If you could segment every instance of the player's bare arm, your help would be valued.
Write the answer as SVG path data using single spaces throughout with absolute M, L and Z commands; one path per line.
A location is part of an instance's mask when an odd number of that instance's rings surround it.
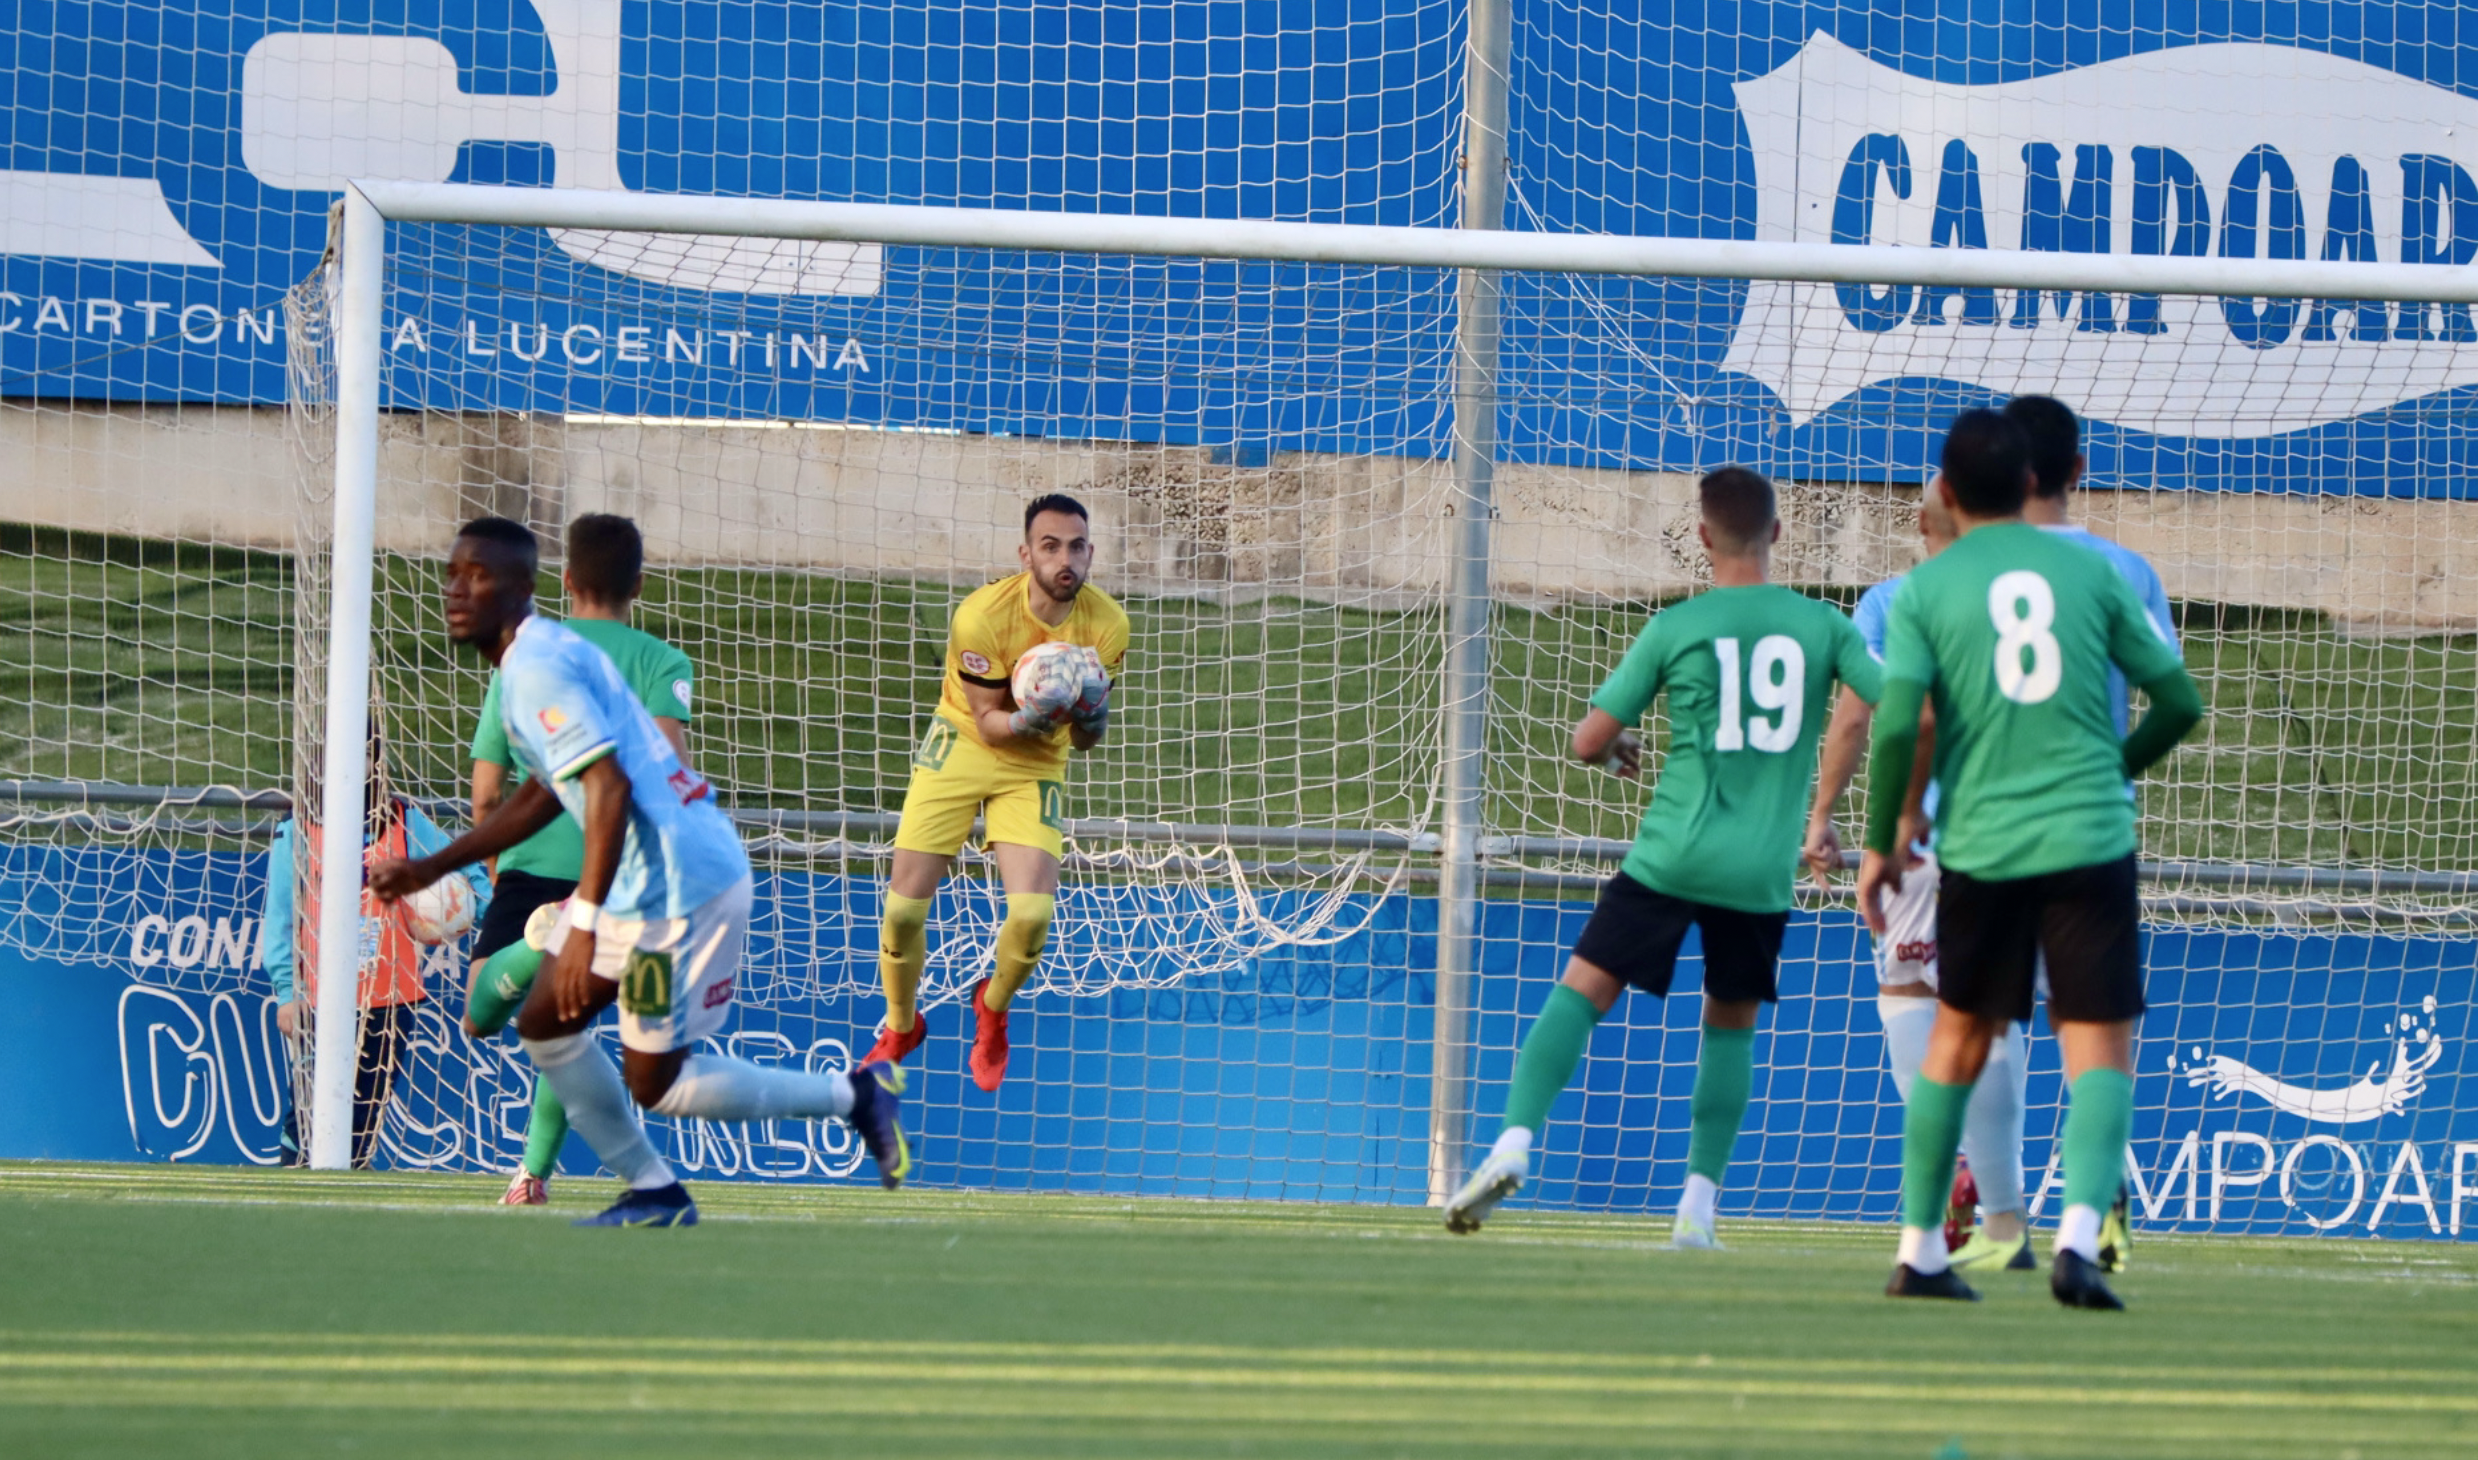
M 1841 869 L 1843 850 L 1835 822 L 1838 803 L 1853 780 L 1864 755 L 1875 710 L 1846 685 L 1840 688 L 1821 754 L 1818 777 L 1801 856 L 1819 884 L 1825 884 Z
M 1589 710 L 1574 728 L 1571 748 L 1576 760 L 1588 765 L 1605 766 L 1622 778 L 1636 778 L 1640 773 L 1642 750 L 1639 738 L 1607 711 L 1595 707 Z
M 584 851 L 577 887 L 571 901 L 572 917 L 578 904 L 598 910 L 615 877 L 626 836 L 631 782 L 614 757 L 606 756 L 586 768 L 577 778 L 587 797 L 583 830 Z M 597 989 L 592 974 L 596 938 L 594 928 L 577 917 L 549 971 L 548 986 L 552 1012 L 561 1026 L 574 1024 L 596 1012 L 616 989 L 616 984 Z M 539 994 L 528 1003 L 527 1018 L 541 1001 Z
M 496 807 L 488 817 L 435 854 L 417 859 L 392 859 L 374 864 L 368 876 L 368 887 L 385 903 L 426 887 L 462 867 L 492 858 L 532 836 L 560 815 L 560 805 L 548 790 L 529 781 Z

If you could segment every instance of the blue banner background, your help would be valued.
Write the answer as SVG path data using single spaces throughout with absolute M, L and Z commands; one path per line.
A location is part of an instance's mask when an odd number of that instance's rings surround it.
M 620 8 L 619 176 L 632 189 L 1139 214 L 1402 224 L 1452 223 L 1462 38 L 1459 8 L 1420 0 L 1190 0 L 1074 6 L 995 0 L 890 5 L 839 0 L 632 0 Z M 1334 292 L 1330 324 L 1223 297 L 1229 269 L 1178 267 L 1087 290 L 1006 258 L 958 276 L 932 251 L 893 250 L 876 298 L 774 300 L 665 291 L 575 264 L 537 239 L 486 245 L 480 275 L 393 293 L 388 318 L 502 347 L 585 321 L 644 320 L 856 344 L 870 365 L 747 373 L 674 358 L 586 371 L 513 353 L 390 376 L 397 407 L 794 417 L 1032 435 L 1420 455 L 1443 452 L 1451 294 L 1442 276 L 1398 277 L 1378 292 L 1337 271 L 1288 271 Z M 242 60 L 260 39 L 290 33 L 435 37 L 453 55 L 464 94 L 538 99 L 558 90 L 558 69 L 541 17 L 522 0 L 172 0 L 154 5 L 22 0 L 0 24 L 0 138 L 13 171 L 148 177 L 217 268 L 12 255 L 0 260 L 0 395 L 273 404 L 284 398 L 280 295 L 317 266 L 332 193 L 268 187 L 244 163 Z M 1753 235 L 1757 183 L 1731 84 L 1773 70 L 1821 31 L 1912 77 L 1974 86 L 2075 69 L 2131 54 L 2218 41 L 2263 42 L 2357 59 L 2455 94 L 2478 94 L 2478 55 L 2455 10 L 2410 3 L 2191 6 L 2030 0 L 1645 3 L 1625 8 L 1517 7 L 1512 144 L 1516 228 L 1717 237 Z M 1794 429 L 1761 383 L 1718 369 L 1745 292 L 1728 284 L 1517 281 L 1510 300 L 1504 450 L 1509 459 L 1686 471 L 1737 459 L 1794 476 L 1916 480 L 1945 418 L 1977 395 L 1933 380 L 1873 387 Z M 2473 490 L 2465 390 L 2262 441 L 2175 439 L 2094 426 L 2096 484 L 2458 498 Z M 547 143 L 473 140 L 458 156 L 456 179 L 540 186 L 554 173 Z M 973 353 L 989 340 L 1025 342 L 1014 357 Z M 448 240 L 409 240 L 415 269 Z
M 921 1180 L 996 1189 L 1394 1203 L 1423 1200 L 1433 902 L 1397 896 L 1377 905 L 1369 928 L 1334 948 L 1290 951 L 1191 987 L 1028 998 L 1015 1022 L 1016 1062 L 997 1096 L 970 1087 L 950 1008 L 917 1062 Z M 2137 1089 L 2137 1212 L 2146 1226 L 2173 1230 L 2457 1237 L 2478 1221 L 2478 1121 L 2464 1079 L 2478 942 L 2155 927 Z M 107 962 L 74 964 L 0 950 L 0 995 L 19 1016 L 0 1023 L 0 1157 L 271 1162 L 283 1080 L 266 985 L 251 964 L 257 871 L 245 858 L 153 855 L 118 862 L 144 881 L 110 890 L 131 912 Z M 1783 963 L 1783 1002 L 1766 1016 L 1754 1104 L 1728 1184 L 1727 1211 L 1752 1215 L 1881 1220 L 1895 1211 L 1901 1126 L 1861 965 L 1865 935 L 1847 913 L 1795 917 Z M 1627 998 L 1597 1034 L 1579 1080 L 1555 1108 L 1523 1206 L 1664 1212 L 1682 1175 L 1699 1000 Z M 875 882 L 798 875 L 762 879 L 757 935 L 725 1046 L 754 1059 L 840 1068 L 876 1021 L 875 999 L 800 999 L 769 992 L 825 948 L 865 970 L 873 957 Z M 521 1148 L 528 1075 L 511 1044 L 470 1045 L 456 1030 L 462 958 L 451 948 L 432 961 L 414 1068 L 398 1085 L 381 1164 L 401 1168 L 509 1170 Z M 1478 1102 L 1491 1131 L 1524 1022 L 1547 996 L 1588 905 L 1496 900 L 1482 908 Z M 693 1175 L 782 1180 L 868 1180 L 844 1131 L 791 1121 L 744 1128 L 661 1121 L 661 1138 Z M 2332 1090 L 2399 1070 L 2405 1053 L 2429 1060 L 2392 1113 L 2322 1125 L 2191 1077 L 2218 1055 L 2300 1088 Z M 2053 1040 L 2034 1038 L 2028 1166 L 2036 1191 L 2050 1163 L 2060 1090 Z M 95 875 L 93 855 L 17 848 L 0 855 L 0 899 Z M 582 1175 L 593 1162 L 572 1139 L 565 1169 Z M 1692 940 L 1682 986 L 1699 981 Z

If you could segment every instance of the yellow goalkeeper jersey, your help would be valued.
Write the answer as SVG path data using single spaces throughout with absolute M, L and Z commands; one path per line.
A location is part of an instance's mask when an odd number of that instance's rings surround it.
M 1093 648 L 1114 682 L 1120 674 L 1131 634 L 1127 615 L 1113 598 L 1089 583 L 1082 587 L 1065 620 L 1054 628 L 1035 617 L 1029 605 L 1030 573 L 1019 572 L 978 589 L 963 600 L 953 615 L 938 713 L 978 742 L 978 730 L 964 690 L 967 682 L 989 688 L 1008 689 L 1017 658 L 1043 642 L 1058 641 Z M 1070 729 L 1063 724 L 1044 740 L 1011 742 L 992 751 L 1003 763 L 1054 778 L 1063 769 L 1070 751 Z

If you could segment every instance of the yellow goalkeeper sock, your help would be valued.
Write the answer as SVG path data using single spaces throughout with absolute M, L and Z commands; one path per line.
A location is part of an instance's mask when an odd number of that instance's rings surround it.
M 917 994 L 926 955 L 926 924 L 931 904 L 930 899 L 908 897 L 888 891 L 883 900 L 879 961 L 888 1027 L 899 1032 L 909 1032 L 917 1021 Z
M 1007 898 L 1007 910 L 997 940 L 993 970 L 983 1001 L 992 1011 L 1005 1011 L 1037 965 L 1045 945 L 1056 905 L 1053 894 L 1010 894 Z

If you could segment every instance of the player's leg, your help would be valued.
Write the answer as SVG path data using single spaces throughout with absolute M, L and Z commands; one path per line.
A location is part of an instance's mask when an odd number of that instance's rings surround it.
M 1901 1237 L 1897 1265 L 1886 1289 L 1889 1295 L 1976 1299 L 1976 1293 L 1950 1271 L 1944 1225 L 1970 1092 L 1986 1061 L 1988 1049 L 2009 1020 L 2028 1017 L 2034 954 L 2036 879 L 1986 882 L 1947 868 L 1940 877 L 1938 972 L 1940 1006 L 1920 1071 L 1905 1102 Z
M 1962 1144 L 1984 1218 L 1966 1245 L 1951 1256 L 1956 1268 L 2036 1270 L 2027 1238 L 2025 1188 L 2022 1154 L 2025 1126 L 2028 1046 L 2025 1025 L 2010 1021 L 1993 1041 L 1966 1110 Z
M 2123 1307 L 2099 1274 L 2099 1235 L 2103 1212 L 2115 1201 L 2122 1181 L 2133 1110 L 2132 1054 L 2135 1024 L 2143 1010 L 2138 899 L 2134 857 L 2051 875 L 2053 889 L 2038 926 L 2050 980 L 2050 1008 L 2064 1060 L 2070 1103 L 2060 1138 L 2066 1200 L 2056 1239 L 2051 1291 L 2067 1306 L 2104 1309 Z
M 1065 803 L 1063 782 L 1007 775 L 997 780 L 985 805 L 987 837 L 1005 896 L 1005 909 L 994 950 L 992 970 L 971 992 L 969 1004 L 976 1030 L 968 1067 L 977 1088 L 994 1092 L 1004 1080 L 1009 1054 L 1008 1011 L 1014 998 L 1033 973 L 1046 946 L 1053 918 L 1062 856 Z
M 1717 1250 L 1717 1198 L 1751 1098 L 1756 1028 L 1761 1005 L 1777 1000 L 1777 963 L 1788 920 L 1787 914 L 1754 914 L 1706 906 L 1697 909 L 1696 918 L 1704 936 L 1705 996 L 1697 1069 L 1691 1097 L 1688 1172 L 1673 1228 L 1672 1247 Z
M 896 1120 L 904 1080 L 899 1066 L 888 1063 L 865 1064 L 848 1071 L 816 1072 L 775 1067 L 699 1050 L 699 1043 L 720 1030 L 729 1012 L 753 904 L 753 884 L 745 879 L 682 918 L 649 921 L 626 961 L 619 984 L 620 1028 L 628 1086 L 638 1104 L 660 1115 L 721 1121 L 841 1118 L 851 1123 L 876 1161 L 883 1185 L 893 1189 L 909 1171 L 909 1153 Z
M 1940 871 L 1931 855 L 1906 872 L 1900 889 L 1884 898 L 1887 935 L 1874 943 L 1878 983 L 1877 1010 L 1885 1033 L 1888 1067 L 1899 1097 L 1906 1102 L 1925 1056 L 1936 1013 L 1937 925 L 1937 885 Z
M 385 1108 L 412 1021 L 412 1007 L 401 1003 L 371 1007 L 362 1013 L 353 1110 L 352 1167 L 366 1170 L 373 1164 L 384 1119 Z
M 620 1072 L 590 1033 L 594 1019 L 619 996 L 618 976 L 634 942 L 627 925 L 606 919 L 596 938 L 595 973 L 584 1009 L 564 1019 L 555 1006 L 550 981 L 537 979 L 515 1020 L 522 1044 L 544 1082 L 556 1092 L 570 1122 L 604 1166 L 618 1174 L 626 1189 L 620 1203 L 593 1221 L 599 1224 L 670 1225 L 694 1222 L 694 1207 L 669 1164 L 654 1150 Z M 554 956 L 570 931 L 563 922 L 554 925 L 546 952 Z
M 1561 978 L 1523 1039 L 1511 1081 L 1501 1128 L 1489 1154 L 1446 1205 L 1447 1227 L 1458 1234 L 1476 1231 L 1496 1205 L 1519 1188 L 1528 1175 L 1530 1150 L 1557 1096 L 1571 1083 L 1591 1033 L 1629 983 L 1660 995 L 1667 993 L 1677 949 L 1692 923 L 1691 904 L 1657 894 L 1621 871 L 1605 885 Z
M 497 878 L 490 903 L 477 930 L 464 1021 L 467 1036 L 478 1039 L 496 1033 L 515 1016 L 539 972 L 543 946 L 565 900 L 574 891 L 574 881 L 539 877 L 520 871 L 504 871 Z M 524 1158 L 499 1200 L 501 1205 L 543 1205 L 549 1200 L 549 1181 L 568 1127 L 555 1091 L 536 1074 Z
M 895 855 L 883 899 L 879 944 L 879 965 L 886 1010 L 878 1036 L 862 1064 L 902 1060 L 925 1040 L 928 1028 L 918 1006 L 918 990 L 926 958 L 926 927 L 935 892 L 967 838 L 995 776 L 998 763 L 979 739 L 934 714 L 915 753 L 895 843 Z

